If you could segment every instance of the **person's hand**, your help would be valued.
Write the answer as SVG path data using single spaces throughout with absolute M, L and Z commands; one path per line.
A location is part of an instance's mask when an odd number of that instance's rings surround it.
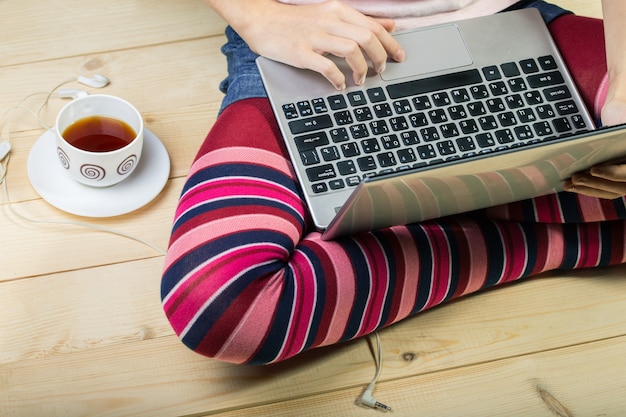
M 397 61 L 403 61 L 405 54 L 401 47 L 389 33 L 394 27 L 394 20 L 370 18 L 341 2 L 333 0 L 307 5 L 289 5 L 276 2 L 258 2 L 264 5 L 251 10 L 253 18 L 247 20 L 246 24 L 234 28 L 255 52 L 268 58 L 300 68 L 310 69 L 321 74 L 330 81 L 335 88 L 342 89 L 346 86 L 345 76 L 333 61 L 326 56 L 330 54 L 345 59 L 352 72 L 354 83 L 358 85 L 363 83 L 368 71 L 368 59 L 374 71 L 379 73 L 384 70 L 388 57 Z
M 613 199 L 626 195 L 626 164 L 607 164 L 593 167 L 587 172 L 574 174 L 572 178 L 564 183 L 564 190 L 598 198 Z M 604 106 L 601 113 L 601 118 L 604 126 L 609 126 L 620 124 L 626 122 L 626 102 L 618 100 L 609 100 Z

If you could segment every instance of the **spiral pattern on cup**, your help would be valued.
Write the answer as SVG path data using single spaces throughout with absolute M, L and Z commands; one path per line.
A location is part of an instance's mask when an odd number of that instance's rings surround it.
M 64 151 L 59 147 L 57 149 L 57 154 L 63 168 L 68 169 L 70 168 L 70 159 Z
M 105 169 L 99 166 L 95 165 L 87 164 L 81 165 L 80 171 L 83 176 L 84 177 L 90 180 L 99 181 L 105 178 L 106 174 Z
M 117 173 L 120 175 L 125 175 L 132 171 L 133 167 L 134 167 L 138 160 L 137 156 L 133 154 L 128 157 L 119 165 L 117 169 Z

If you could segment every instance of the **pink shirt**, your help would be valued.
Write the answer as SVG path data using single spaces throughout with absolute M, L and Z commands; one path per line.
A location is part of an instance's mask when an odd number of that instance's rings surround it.
M 396 30 L 408 29 L 427 25 L 493 14 L 506 8 L 517 2 L 517 0 L 342 0 L 347 4 L 367 15 L 375 17 L 385 17 L 394 19 L 396 23 Z M 320 2 L 324 0 L 277 0 L 283 3 L 300 5 Z

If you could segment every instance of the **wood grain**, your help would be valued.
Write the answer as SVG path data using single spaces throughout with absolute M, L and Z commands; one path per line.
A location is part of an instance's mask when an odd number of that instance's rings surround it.
M 104 73 L 114 81 L 105 92 L 127 98 L 141 110 L 147 125 L 164 143 L 172 161 L 170 180 L 157 199 L 133 213 L 106 219 L 87 219 L 67 214 L 42 201 L 30 185 L 26 172 L 27 153 L 44 130 L 27 111 L 11 112 L 10 126 L 0 124 L 3 139 L 9 132 L 13 148 L 7 183 L 11 204 L 0 194 L 0 417 L 52 416 L 363 416 L 380 414 L 355 404 L 355 400 L 374 375 L 374 362 L 368 338 L 311 351 L 283 363 L 264 367 L 241 367 L 214 361 L 192 353 L 179 342 L 162 313 L 159 292 L 163 255 L 140 243 L 116 235 L 69 225 L 41 225 L 23 221 L 13 211 L 38 220 L 84 221 L 126 232 L 165 250 L 176 203 L 195 152 L 215 120 L 222 95 L 216 87 L 227 71 L 221 51 L 224 24 L 202 1 L 111 0 L 107 2 L 0 0 L 0 84 L 0 111 L 10 108 L 32 92 L 45 91 L 78 74 Z M 626 365 L 622 359 L 626 348 L 626 266 L 551 274 L 468 297 L 434 309 L 381 331 L 384 365 L 375 398 L 393 407 L 395 416 L 625 416 Z M 601 16 L 600 1 L 563 0 L 555 2 L 587 16 Z M 40 116 L 48 125 L 64 101 L 53 98 Z M 45 96 L 34 96 L 23 104 L 38 110 Z

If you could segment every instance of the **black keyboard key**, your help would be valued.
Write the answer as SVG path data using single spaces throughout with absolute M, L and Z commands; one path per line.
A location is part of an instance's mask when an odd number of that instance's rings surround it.
M 313 193 L 320 194 L 318 193 L 322 193 L 328 191 L 328 186 L 325 184 L 327 183 L 319 183 L 315 184 L 312 184 L 311 188 L 312 188 Z
M 356 167 L 353 161 L 351 160 L 345 160 L 343 161 L 337 162 L 337 168 L 340 174 L 343 175 L 348 175 L 355 174 L 357 171 Z
M 320 161 L 318 154 L 316 150 L 305 150 L 307 151 L 302 151 L 300 152 L 300 156 L 302 163 L 306 166 L 318 164 Z
M 487 101 L 486 103 L 488 108 L 491 113 L 497 113 L 506 110 L 505 104 L 501 98 L 493 98 L 488 100 Z
M 333 123 L 331 117 L 326 114 L 302 119 L 294 120 L 289 122 L 289 126 L 291 133 L 295 135 L 299 134 L 306 133 L 318 130 L 327 129 L 333 127 Z
M 347 108 L 347 103 L 344 96 L 342 95 L 334 95 L 327 98 L 328 100 L 329 105 L 332 110 L 339 110 Z
M 409 100 L 405 99 L 402 100 L 394 101 L 393 104 L 396 114 L 403 114 L 411 112 L 412 110 Z
M 373 135 L 380 136 L 378 135 L 383 135 L 389 132 L 389 129 L 387 124 L 385 120 L 373 120 L 370 124 L 370 129 Z
M 523 100 L 521 95 L 517 94 L 512 95 L 508 96 L 505 98 L 508 108 L 511 109 L 517 109 L 525 106 L 524 100 Z
M 284 114 L 287 119 L 291 119 L 298 118 L 299 116 L 298 111 L 297 113 L 296 105 L 292 103 L 288 103 L 283 105 L 282 108 Z
M 479 100 L 484 99 L 489 97 L 489 92 L 486 86 L 481 84 L 481 85 L 474 86 L 470 88 L 470 94 L 471 92 L 473 98 L 477 100 Z
M 314 110 L 316 114 L 325 113 L 328 111 L 324 98 L 317 98 L 312 100 L 312 105 Z
M 378 103 L 386 100 L 386 97 L 384 91 L 381 87 L 374 87 L 376 88 L 371 88 L 367 90 L 367 94 L 371 103 Z
M 432 104 L 428 96 L 424 95 L 420 96 L 419 96 L 412 99 L 413 104 L 416 110 L 420 111 L 421 110 L 426 110 L 431 108 Z
M 360 91 L 354 91 L 356 92 L 351 92 L 347 94 L 350 104 L 355 107 L 362 106 L 367 104 L 367 101 L 364 93 Z
M 505 113 L 500 113 L 497 118 L 501 126 L 506 127 L 508 127 L 517 124 L 517 121 L 513 113 L 514 112 L 503 112 Z
M 369 138 L 371 139 L 366 139 L 362 141 L 361 142 L 361 147 L 364 153 L 368 154 L 378 152 L 380 151 L 380 147 L 377 140 L 374 138 Z
M 366 125 L 364 124 L 354 124 L 356 125 L 351 125 L 349 128 L 351 135 L 353 139 L 360 139 L 365 138 L 369 136 L 369 132 Z
M 345 188 L 345 184 L 343 180 L 341 179 L 337 179 L 329 181 L 329 186 L 331 190 L 337 190 Z
M 396 132 L 408 129 L 409 127 L 408 123 L 405 117 L 403 116 L 399 116 L 397 117 L 391 118 L 389 121 L 391 125 L 392 130 Z
M 499 130 L 494 133 L 495 136 L 498 143 L 503 144 L 507 144 L 515 141 L 515 137 L 510 129 L 502 129 L 504 130 Z
M 451 119 L 454 120 L 458 120 L 467 118 L 467 113 L 464 106 L 462 105 L 456 105 L 448 108 L 448 113 Z
M 309 181 L 313 182 L 317 182 L 332 179 L 337 176 L 333 165 L 329 164 L 324 164 L 326 165 L 322 165 L 309 168 L 306 169 L 306 173 Z
M 534 59 L 525 59 L 527 60 L 523 60 L 519 63 L 522 70 L 525 74 L 530 74 L 535 73 L 539 71 L 539 67 Z
M 444 124 L 440 126 L 440 129 L 442 134 L 444 138 L 450 138 L 454 137 L 459 136 L 459 131 L 457 127 L 454 123 L 447 123 L 449 124 Z
M 479 130 L 478 126 L 475 120 L 473 119 L 467 119 L 469 120 L 464 120 L 459 123 L 461 130 L 464 134 L 473 134 L 478 132 Z
M 301 117 L 308 117 L 312 115 L 313 115 L 313 109 L 309 101 L 302 101 L 297 103 L 298 110 Z
M 320 153 L 324 161 L 328 162 L 336 160 L 340 158 L 340 155 L 337 147 L 335 146 L 329 146 L 331 147 L 327 147 L 320 149 Z
M 459 88 L 461 89 L 456 89 L 451 91 L 452 98 L 455 103 L 462 103 L 467 102 L 471 99 L 470 98 L 468 91 L 464 88 Z
M 538 58 L 539 64 L 543 70 L 547 71 L 557 69 L 557 64 L 553 56 L 549 55 L 547 56 L 543 56 Z
M 437 157 L 437 154 L 434 147 L 430 144 L 425 144 L 427 145 L 421 145 L 416 148 L 418 153 L 419 157 L 424 160 L 433 158 Z
M 533 88 L 543 88 L 565 83 L 564 80 L 560 72 L 556 71 L 551 72 L 533 75 L 527 77 L 528 84 Z
M 361 178 L 358 176 L 351 176 L 347 178 L 346 177 L 346 181 L 349 186 L 356 186 L 361 182 Z
M 584 119 L 581 115 L 574 115 L 570 118 L 573 124 L 576 129 L 586 130 L 588 128 Z
M 501 65 L 501 69 L 503 74 L 507 77 L 515 77 L 520 75 L 520 72 L 518 67 L 516 63 L 514 62 L 509 62 Z
M 393 152 L 384 152 L 377 155 L 378 163 L 379 164 L 381 168 L 385 168 L 392 167 L 396 165 L 397 165 L 397 161 Z
M 348 134 L 347 129 L 343 127 L 339 127 L 341 128 L 331 129 L 329 132 L 331 140 L 335 143 L 338 143 L 348 141 L 350 138 Z
M 535 108 L 536 112 L 540 119 L 547 119 L 555 117 L 556 115 L 551 105 L 545 104 L 547 105 L 542 105 Z
M 437 145 L 438 150 L 440 154 L 440 155 L 445 156 L 451 155 L 455 153 L 456 149 L 452 140 L 443 140 L 445 141 L 438 142 Z
M 528 126 L 520 126 L 513 129 L 517 138 L 524 141 L 531 139 L 535 136 L 534 135 L 530 127 Z
M 564 84 L 560 86 L 548 88 L 543 91 L 546 100 L 550 102 L 555 101 L 567 99 L 571 98 L 571 94 L 569 90 Z
M 543 99 L 542 96 L 539 91 L 530 91 L 526 93 L 525 92 L 524 97 L 528 105 L 532 105 L 530 106 L 537 105 L 543 103 Z
M 578 108 L 574 102 L 574 101 L 569 100 L 571 101 L 567 101 L 559 103 L 555 105 L 558 114 L 562 116 L 571 114 L 576 113 L 578 112 Z
M 474 117 L 486 114 L 487 112 L 482 102 L 472 102 L 474 103 L 469 103 L 467 104 L 467 108 L 471 116 L 475 116 Z
M 390 135 L 385 135 L 380 138 L 381 141 L 384 149 L 388 150 L 398 148 L 402 145 L 396 134 L 392 134 Z
M 472 151 L 476 149 L 476 145 L 474 141 L 471 137 L 463 137 L 456 140 L 456 142 L 458 147 L 461 152 L 468 152 Z
M 433 109 L 428 112 L 428 115 L 432 123 L 442 123 L 447 121 L 448 119 L 446 113 L 444 109 Z
M 413 162 L 417 160 L 415 153 L 412 148 L 408 148 L 406 149 L 402 149 L 397 151 L 398 159 L 400 163 L 404 164 Z
M 403 143 L 407 146 L 411 146 L 419 143 L 419 138 L 417 132 L 413 131 L 406 131 L 408 132 L 403 132 L 399 135 Z
M 377 166 L 375 160 L 373 156 L 366 156 L 357 159 L 357 163 L 359 167 L 360 170 L 364 172 L 375 170 L 377 169 Z
M 449 105 L 451 102 L 449 96 L 446 92 L 438 92 L 440 93 L 436 93 L 432 94 L 432 100 L 435 105 L 436 106 L 440 107 Z
M 360 154 L 360 151 L 357 144 L 354 142 L 349 142 L 341 145 L 341 150 L 344 156 L 344 157 L 348 158 L 356 156 Z
M 537 119 L 532 109 L 531 108 L 527 108 L 525 109 L 521 109 L 516 112 L 519 119 L 522 123 L 530 123 L 536 121 Z
M 495 145 L 495 140 L 492 134 L 490 133 L 482 133 L 477 135 L 476 136 L 476 140 L 478 144 L 481 148 L 485 148 L 490 147 Z
M 349 110 L 343 110 L 335 113 L 334 114 L 335 121 L 338 125 L 342 126 L 343 125 L 347 125 L 353 123 L 353 119 L 351 114 Z
M 360 107 L 355 109 L 354 110 L 354 116 L 356 120 L 356 121 L 360 122 L 364 121 L 371 120 L 373 119 L 373 115 L 369 107 Z
M 520 92 L 524 91 L 528 89 L 528 87 L 524 79 L 520 77 L 516 78 L 514 78 L 507 81 L 509 88 L 512 92 Z
M 329 143 L 328 137 L 325 132 L 321 132 L 315 133 L 295 137 L 294 140 L 297 147 L 300 152 L 315 149 L 318 147 L 328 145 Z
M 495 66 L 490 66 L 482 68 L 482 71 L 484 76 L 487 81 L 492 81 L 501 79 L 502 77 L 499 70 L 497 66 L 493 65 Z
M 478 120 L 479 125 L 481 126 L 482 130 L 490 130 L 498 128 L 498 125 L 496 120 L 494 116 L 492 115 L 489 115 L 481 117 Z
M 572 126 L 569 122 L 566 117 L 561 117 L 557 119 L 555 119 L 551 122 L 554 126 L 554 130 L 555 130 L 559 133 L 568 132 L 572 130 Z
M 388 103 L 380 103 L 373 106 L 374 112 L 378 118 L 384 118 L 392 116 L 393 114 L 391 107 Z
M 508 90 L 505 82 L 503 81 L 497 81 L 489 84 L 489 88 L 490 90 L 492 95 L 497 96 L 504 95 L 508 93 Z
M 551 125 L 546 121 L 542 121 L 544 122 L 539 122 L 534 124 L 533 127 L 534 130 L 537 136 L 545 136 L 552 135 L 553 131 Z
M 428 120 L 425 113 L 421 112 L 419 113 L 413 114 L 409 116 L 409 120 L 410 120 L 412 126 L 416 128 L 425 126 L 428 124 Z
M 427 142 L 436 141 L 440 139 L 441 137 L 439 133 L 435 127 L 428 127 L 420 130 L 421 139 Z
M 416 80 L 394 84 L 387 86 L 388 95 L 393 99 L 403 98 L 421 94 L 429 93 L 441 90 L 456 88 L 476 84 L 482 82 L 482 78 L 479 71 L 474 69 L 464 71 Z

